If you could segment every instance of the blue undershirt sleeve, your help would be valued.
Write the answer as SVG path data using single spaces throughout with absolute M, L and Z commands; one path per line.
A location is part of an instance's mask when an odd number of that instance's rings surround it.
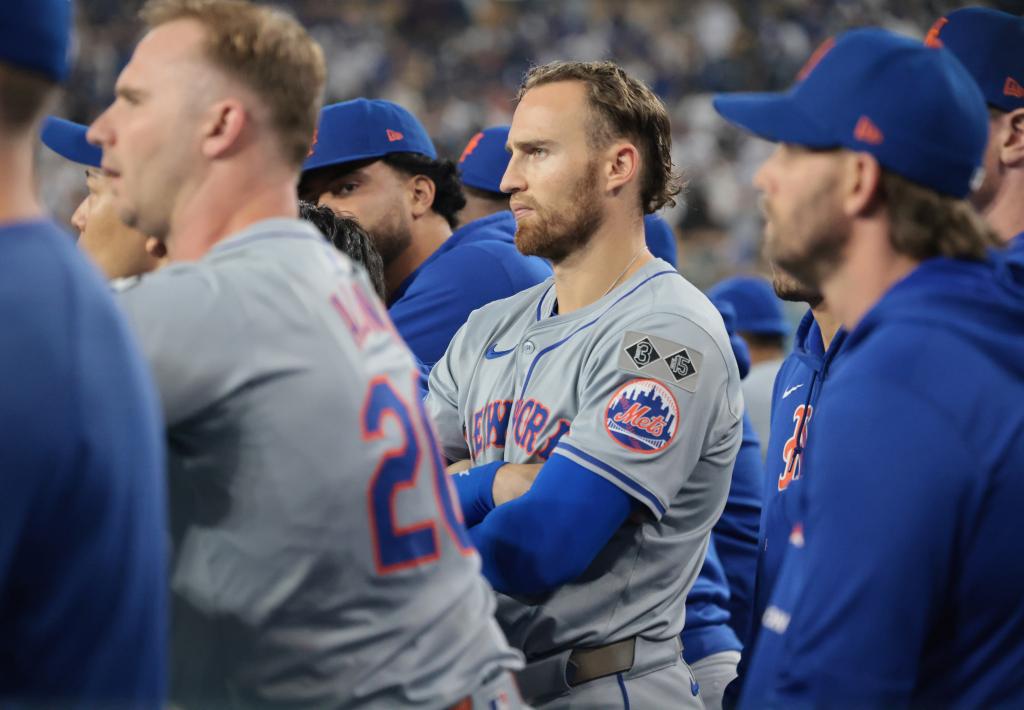
M 531 597 L 541 596 L 581 575 L 627 518 L 633 508 L 633 499 L 617 486 L 565 457 L 555 454 L 542 467 L 529 491 L 519 498 L 497 507 L 469 532 L 482 558 L 482 571 L 495 590 L 504 594 Z
M 463 513 L 465 525 L 471 527 L 479 524 L 490 511 L 494 509 L 493 490 L 493 483 L 498 469 L 507 463 L 503 461 L 497 461 L 470 468 L 464 472 L 456 473 L 452 477 Z

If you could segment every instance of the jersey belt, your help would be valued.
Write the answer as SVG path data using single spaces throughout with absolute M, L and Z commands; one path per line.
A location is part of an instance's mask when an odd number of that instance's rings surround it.
M 572 688 L 597 679 L 634 670 L 647 672 L 673 664 L 681 658 L 681 645 L 678 637 L 664 641 L 654 641 L 635 636 L 600 647 L 574 649 L 529 663 L 525 668 L 516 673 L 516 679 L 524 699 L 533 703 L 562 694 Z

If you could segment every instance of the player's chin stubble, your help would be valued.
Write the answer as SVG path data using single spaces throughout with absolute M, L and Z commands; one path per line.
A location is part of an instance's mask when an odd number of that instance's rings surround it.
M 517 224 L 515 243 L 521 253 L 528 256 L 538 256 L 557 264 L 586 246 L 590 241 L 604 219 L 597 193 L 597 176 L 596 165 L 591 165 L 571 192 L 572 198 L 567 208 L 562 210 L 543 209 L 535 207 L 531 218 L 524 224 Z
M 800 224 L 789 224 L 784 240 L 780 238 L 780 225 L 767 202 L 762 205 L 765 215 L 765 253 L 769 261 L 777 267 L 773 275 L 773 285 L 780 299 L 820 304 L 822 283 L 833 274 L 841 262 L 850 234 L 838 220 L 838 207 L 832 203 L 832 183 L 824 185 L 806 201 L 806 209 L 801 210 Z

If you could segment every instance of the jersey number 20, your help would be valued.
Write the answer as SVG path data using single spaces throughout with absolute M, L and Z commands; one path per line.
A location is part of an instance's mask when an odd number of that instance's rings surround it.
M 381 439 L 391 430 L 400 432 L 396 444 L 383 453 L 367 489 L 369 515 L 377 572 L 387 574 L 436 561 L 441 553 L 438 522 L 462 554 L 471 554 L 473 549 L 435 439 L 431 432 L 422 403 L 416 398 L 415 411 L 406 404 L 387 377 L 379 376 L 372 381 L 363 405 L 361 419 L 364 441 L 370 443 Z M 425 519 L 400 525 L 396 517 L 396 503 L 402 495 L 410 496 L 413 502 L 425 496 L 418 484 L 423 456 L 429 457 L 427 469 L 431 472 L 432 504 L 421 508 L 434 513 Z

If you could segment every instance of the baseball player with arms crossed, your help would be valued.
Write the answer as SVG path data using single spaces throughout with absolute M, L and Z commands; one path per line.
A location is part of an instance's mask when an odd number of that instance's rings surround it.
M 975 80 L 984 95 L 989 108 L 989 140 L 984 159 L 984 182 L 970 197 L 971 202 L 1006 243 L 1008 249 L 1016 260 L 1024 259 L 1024 173 L 1024 42 L 1024 18 L 989 8 L 972 7 L 957 10 L 938 20 L 926 37 L 926 44 L 946 48 L 958 58 Z
M 1024 701 L 1024 541 L 1018 532 L 1024 485 L 1024 278 L 988 252 L 999 240 L 965 200 L 981 168 L 989 119 L 981 91 L 952 54 L 879 29 L 852 30 L 823 46 L 802 79 L 787 93 L 717 97 L 715 107 L 727 119 L 780 144 L 754 178 L 763 195 L 775 262 L 801 282 L 821 291 L 833 315 L 849 331 L 813 417 L 806 454 L 808 470 L 796 491 L 799 510 L 755 650 L 742 701 L 748 707 L 1019 707 Z
M 509 670 L 521 665 L 493 618 L 494 601 L 463 525 L 415 386 L 416 370 L 366 277 L 306 222 L 299 221 L 295 186 L 313 134 L 325 74 L 321 49 L 293 19 L 267 7 L 233 0 L 164 0 L 147 4 L 142 13 L 148 29 L 117 81 L 115 102 L 90 127 L 89 138 L 101 146 L 122 221 L 165 242 L 172 262 L 119 294 L 156 376 L 168 428 L 173 556 L 172 699 L 187 707 L 287 705 L 303 707 L 441 708 L 463 703 L 518 702 Z
M 523 253 L 543 256 L 554 264 L 554 279 L 473 313 L 432 373 L 426 407 L 438 427 L 445 455 L 452 461 L 469 460 L 473 467 L 454 477 L 486 575 L 499 594 L 497 617 L 512 644 L 524 651 L 529 666 L 518 678 L 525 697 L 543 708 L 616 706 L 701 708 L 698 690 L 679 650 L 685 597 L 704 559 L 711 528 L 723 509 L 741 436 L 742 403 L 736 362 L 721 317 L 708 300 L 665 262 L 652 258 L 644 245 L 643 214 L 654 211 L 679 191 L 670 158 L 670 125 L 664 105 L 649 89 L 610 62 L 548 64 L 531 70 L 523 82 L 509 137 L 512 158 L 502 184 L 517 220 L 516 245 Z
M 40 123 L 67 75 L 72 6 L 67 0 L 8 0 L 0 5 L 0 255 L 0 487 L 0 702 L 7 707 L 160 707 L 166 692 L 167 571 L 164 451 L 156 393 L 137 346 L 97 270 L 77 251 L 70 236 L 45 216 L 33 183 L 33 159 Z

